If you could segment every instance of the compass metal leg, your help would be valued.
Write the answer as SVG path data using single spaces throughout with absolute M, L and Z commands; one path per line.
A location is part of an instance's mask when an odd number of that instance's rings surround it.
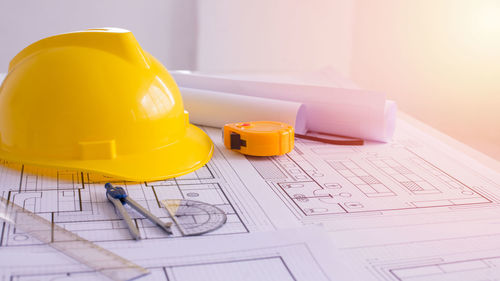
M 150 212 L 135 201 L 129 197 L 128 196 L 123 200 L 127 203 L 134 209 L 141 214 L 156 224 L 169 234 L 172 234 L 172 231 L 170 227 L 172 223 L 166 223 L 162 221 L 157 217 Z
M 111 198 L 108 195 L 108 200 L 112 202 L 121 217 L 125 222 L 130 233 L 135 240 L 139 240 L 141 237 L 138 229 L 131 218 L 128 214 L 124 207 L 122 203 L 119 199 Z

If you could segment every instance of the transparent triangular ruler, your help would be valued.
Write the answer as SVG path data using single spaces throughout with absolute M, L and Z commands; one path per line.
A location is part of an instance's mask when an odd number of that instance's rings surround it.
M 125 281 L 134 279 L 149 273 L 148 270 L 93 243 L 55 224 L 36 214 L 0 197 L 0 221 L 4 221 L 12 225 L 17 229 L 46 244 L 79 262 L 100 273 L 112 280 L 119 281 Z

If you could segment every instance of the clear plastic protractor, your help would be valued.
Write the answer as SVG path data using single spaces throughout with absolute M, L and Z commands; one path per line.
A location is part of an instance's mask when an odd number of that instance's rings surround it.
M 161 201 L 178 227 L 182 235 L 186 236 L 199 235 L 213 231 L 224 225 L 227 219 L 226 213 L 221 209 L 216 206 L 206 203 L 194 200 L 180 199 L 169 199 Z

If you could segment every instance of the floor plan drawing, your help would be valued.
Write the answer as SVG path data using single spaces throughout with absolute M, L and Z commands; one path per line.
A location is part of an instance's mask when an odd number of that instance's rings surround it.
M 240 181 L 234 171 L 226 168 L 228 164 L 216 153 L 213 160 L 199 170 L 184 176 L 163 181 L 138 183 L 119 181 L 105 176 L 82 172 L 29 167 L 18 164 L 6 163 L 0 168 L 0 181 L 2 193 L 5 198 L 36 213 L 81 236 L 92 241 L 103 241 L 130 240 L 131 238 L 125 225 L 106 198 L 104 184 L 108 182 L 124 187 L 129 196 L 165 222 L 171 221 L 166 210 L 161 206 L 160 201 L 164 199 L 190 199 L 205 202 L 216 206 L 226 213 L 227 221 L 221 228 L 206 235 L 236 234 L 259 230 L 274 229 L 271 223 L 257 201 L 252 201 L 244 183 Z M 133 218 L 141 233 L 142 239 L 160 239 L 167 238 L 167 234 L 137 213 L 132 212 Z M 23 234 L 16 233 L 13 227 L 3 224 L 0 230 L 1 246 L 28 245 L 36 243 Z M 180 231 L 174 227 L 174 237 L 180 237 Z
M 394 142 L 386 144 L 368 142 L 362 146 L 338 146 L 297 139 L 295 149 L 287 155 L 271 157 L 250 157 L 225 149 L 220 138 L 220 129 L 204 127 L 216 146 L 213 159 L 203 168 L 184 176 L 156 182 L 126 182 L 100 175 L 76 171 L 44 169 L 3 162 L 0 166 L 0 195 L 34 212 L 52 222 L 116 252 L 121 252 L 153 272 L 143 280 L 190 280 L 199 274 L 214 276 L 219 280 L 227 280 L 258 267 L 265 276 L 256 275 L 254 280 L 263 280 L 267 277 L 283 280 L 329 280 L 330 273 L 319 275 L 316 279 L 297 273 L 303 261 L 297 255 L 315 258 L 320 250 L 305 251 L 300 245 L 289 255 L 275 247 L 277 243 L 282 246 L 280 237 L 265 252 L 240 251 L 238 255 L 212 255 L 239 242 L 252 247 L 242 240 L 262 232 L 298 227 L 305 228 L 319 225 L 328 231 L 327 239 L 335 245 L 331 248 L 315 245 L 337 255 L 330 260 L 345 261 L 354 269 L 347 274 L 360 274 L 358 280 L 396 281 L 401 280 L 458 280 L 460 276 L 471 276 L 471 280 L 498 280 L 498 241 L 500 232 L 500 177 L 468 157 L 415 132 L 408 124 L 400 123 Z M 222 228 L 200 237 L 182 237 L 177 228 L 170 237 L 138 214 L 132 216 L 144 240 L 134 243 L 124 224 L 106 198 L 104 185 L 107 181 L 123 187 L 130 196 L 164 221 L 171 220 L 160 202 L 165 199 L 191 199 L 215 205 L 227 213 L 228 221 Z M 87 279 L 95 273 L 61 261 L 52 271 L 44 271 L 46 267 L 21 267 L 15 270 L 0 267 L 0 280 L 20 280 Z M 0 256 L 17 253 L 37 254 L 43 245 L 3 222 L 0 226 Z M 186 255 L 186 248 L 191 251 L 203 260 Z M 318 270 L 311 263 L 305 270 Z M 224 275 L 227 270 L 233 274 Z
M 499 267 L 500 265 L 500 256 L 492 256 L 490 257 L 485 257 L 474 259 L 461 260 L 452 262 L 445 262 L 428 265 L 423 265 L 410 267 L 396 268 L 391 270 L 392 275 L 398 280 L 457 280 L 464 277 L 466 273 L 469 277 L 480 278 L 485 278 L 482 280 L 487 280 L 486 278 L 494 277 L 500 275 Z
M 245 278 L 245 274 L 252 274 L 251 280 L 276 280 L 291 281 L 298 280 L 295 273 L 290 268 L 286 260 L 288 257 L 279 254 L 279 249 L 275 249 L 275 254 L 263 254 L 245 257 L 245 254 L 237 256 L 234 255 L 224 258 L 214 255 L 207 258 L 189 262 L 183 264 L 173 261 L 166 261 L 165 265 L 160 267 L 149 267 L 150 275 L 143 277 L 142 280 L 169 281 L 198 281 L 200 276 L 208 276 L 206 280 L 212 280 L 216 281 L 227 280 L 227 281 Z M 61 272 L 42 274 L 17 274 L 10 276 L 10 280 L 21 281 L 35 280 L 39 281 L 50 280 L 92 280 L 99 279 L 99 275 L 91 271 L 82 271 L 78 272 Z M 328 280 L 326 276 L 322 276 L 319 280 Z
M 390 151 L 398 156 L 389 157 L 387 152 L 380 156 L 374 156 L 375 153 L 380 153 L 380 149 L 369 150 L 364 148 L 359 148 L 357 152 L 346 151 L 342 148 L 330 147 L 329 153 L 317 155 L 313 152 L 305 155 L 298 152 L 309 152 L 323 145 L 310 141 L 298 141 L 296 150 L 288 155 L 263 159 L 249 156 L 249 160 L 267 181 L 284 195 L 284 199 L 290 202 L 304 216 L 318 216 L 328 214 L 337 214 L 386 211 L 394 210 L 454 206 L 473 204 L 493 204 L 492 200 L 473 188 L 465 185 L 445 172 L 440 170 L 405 148 Z
M 330 264 L 335 258 L 333 248 L 328 248 L 329 244 L 325 233 L 305 229 L 300 231 L 294 230 L 281 231 L 270 233 L 252 233 L 231 238 L 232 243 L 227 243 L 227 238 L 223 236 L 211 236 L 208 244 L 206 239 L 195 239 L 190 241 L 185 239 L 156 241 L 144 240 L 132 247 L 127 241 L 101 242 L 100 245 L 107 247 L 121 256 L 131 259 L 149 270 L 150 274 L 140 278 L 140 280 L 171 281 L 191 281 L 200 280 L 200 275 L 206 281 L 243 280 L 311 280 L 328 281 L 338 277 L 345 281 L 345 275 L 342 262 Z M 12 260 L 6 261 L 7 265 L 11 264 L 18 265 L 16 258 L 26 260 L 22 266 L 0 266 L 0 280 L 30 281 L 63 280 L 107 280 L 97 273 L 89 270 L 76 262 L 61 256 L 56 251 L 52 251 L 44 245 L 27 247 L 7 247 L 3 255 L 10 255 Z M 41 263 L 45 263 L 44 267 L 36 266 Z
M 413 243 L 412 245 L 395 243 L 375 246 L 346 248 L 342 251 L 348 254 L 356 264 L 363 264 L 362 268 L 366 269 L 369 274 L 379 280 L 389 281 L 414 280 L 418 281 L 431 280 L 469 280 L 473 281 L 500 280 L 499 253 L 498 241 L 500 235 L 492 235 L 490 236 L 473 236 L 457 239 L 446 239 Z
M 423 219 L 428 223 L 434 220 L 460 220 L 460 214 L 465 208 L 470 213 L 477 213 L 499 207 L 500 184 L 481 178 L 467 171 L 464 165 L 459 169 L 448 169 L 437 166 L 432 161 L 430 148 L 406 136 L 398 138 L 390 145 L 371 143 L 361 146 L 335 146 L 307 140 L 297 140 L 295 150 L 287 155 L 270 157 L 246 157 L 268 185 L 301 223 L 322 223 L 330 226 L 331 231 L 360 227 L 372 227 L 374 220 L 380 226 L 392 226 L 403 223 L 397 219 L 412 216 L 413 220 L 405 220 L 404 224 L 412 223 L 421 224 Z M 473 215 L 469 214 L 464 220 L 469 220 Z M 475 180 L 467 181 L 470 177 Z

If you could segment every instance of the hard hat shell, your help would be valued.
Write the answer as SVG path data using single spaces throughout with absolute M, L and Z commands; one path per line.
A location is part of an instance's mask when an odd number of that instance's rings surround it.
M 130 31 L 120 29 L 92 29 L 83 31 L 63 34 L 43 39 L 27 47 L 11 60 L 7 76 L 0 87 L 0 159 L 44 166 L 70 168 L 101 173 L 125 179 L 138 181 L 157 180 L 183 175 L 198 169 L 209 161 L 213 152 L 213 143 L 203 131 L 189 123 L 188 114 L 184 110 L 181 95 L 175 82 L 164 67 L 153 57 L 141 48 Z

